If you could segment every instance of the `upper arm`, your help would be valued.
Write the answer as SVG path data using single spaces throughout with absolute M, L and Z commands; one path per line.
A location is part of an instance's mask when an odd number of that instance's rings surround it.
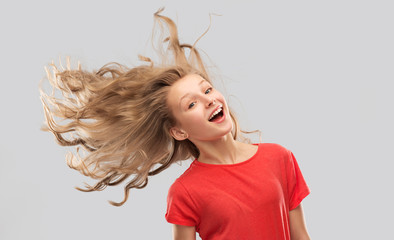
M 195 240 L 196 238 L 196 234 L 195 227 L 193 226 L 185 226 L 181 225 L 173 224 L 173 240 Z
M 310 238 L 306 228 L 306 225 L 303 212 L 302 206 L 300 203 L 298 206 L 289 212 L 290 229 L 291 239 L 300 240 L 309 240 Z

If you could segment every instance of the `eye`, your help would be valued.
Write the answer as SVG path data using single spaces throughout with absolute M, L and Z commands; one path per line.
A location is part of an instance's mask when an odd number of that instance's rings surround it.
M 212 91 L 212 87 L 209 87 L 205 92 L 205 94 L 208 94 Z M 192 108 L 195 104 L 197 102 L 193 102 L 189 104 L 188 109 Z
M 188 109 L 192 108 L 194 106 L 195 102 L 194 102 L 190 103 L 190 105 L 188 107 Z

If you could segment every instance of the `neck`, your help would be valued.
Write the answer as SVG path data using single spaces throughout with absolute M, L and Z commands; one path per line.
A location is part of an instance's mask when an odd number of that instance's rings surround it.
M 232 134 L 228 132 L 228 134 L 216 140 L 208 141 L 195 141 L 193 142 L 200 151 L 200 155 L 197 160 L 200 162 L 212 164 L 234 164 L 240 162 L 244 158 L 248 158 L 245 154 L 245 149 L 250 145 L 234 140 Z

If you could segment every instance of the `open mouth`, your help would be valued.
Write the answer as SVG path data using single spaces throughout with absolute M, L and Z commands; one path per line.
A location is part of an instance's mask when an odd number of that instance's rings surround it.
M 221 108 L 219 108 L 218 111 L 213 114 L 209 120 L 211 122 L 216 122 L 220 121 L 223 117 L 223 109 Z

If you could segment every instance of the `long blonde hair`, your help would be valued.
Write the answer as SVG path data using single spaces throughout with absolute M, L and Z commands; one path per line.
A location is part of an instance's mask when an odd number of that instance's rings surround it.
M 144 188 L 148 182 L 148 177 L 159 173 L 175 162 L 199 156 L 199 149 L 189 140 L 177 141 L 170 134 L 168 129 L 176 123 L 166 103 L 168 90 L 176 81 L 191 73 L 198 74 L 212 84 L 200 55 L 194 45 L 180 44 L 175 23 L 167 17 L 160 15 L 162 8 L 154 14 L 155 21 L 161 28 L 160 33 L 164 32 L 164 24 L 168 27 L 169 37 L 160 37 L 159 44 L 168 43 L 167 51 L 161 52 L 162 62 L 157 67 L 150 58 L 139 56 L 141 60 L 150 63 L 129 69 L 123 65 L 113 62 L 105 65 L 95 72 L 82 71 L 80 63 L 77 69 L 73 70 L 68 59 L 66 68 L 59 69 L 53 62 L 46 70 L 48 79 L 53 88 L 52 95 L 47 95 L 40 86 L 41 98 L 45 115 L 45 123 L 40 129 L 44 131 L 49 131 L 53 133 L 58 143 L 63 146 L 76 146 L 77 154 L 69 153 L 66 157 L 69 166 L 85 175 L 98 180 L 94 186 L 86 185 L 86 189 L 76 188 L 82 191 L 100 191 L 106 187 L 119 184 L 130 178 L 124 188 L 124 200 L 118 203 L 110 201 L 112 205 L 119 206 L 127 202 L 130 188 Z M 235 140 L 240 132 L 236 118 L 230 109 L 230 114 L 234 124 L 232 133 Z M 57 98 L 53 95 L 56 89 L 61 91 L 63 99 Z M 88 154 L 82 158 L 79 154 L 81 145 Z M 54 117 L 59 117 L 60 121 L 69 120 L 65 125 L 55 121 Z M 185 54 L 185 47 L 190 50 L 189 59 Z M 64 137 L 65 133 L 71 133 L 71 140 Z

